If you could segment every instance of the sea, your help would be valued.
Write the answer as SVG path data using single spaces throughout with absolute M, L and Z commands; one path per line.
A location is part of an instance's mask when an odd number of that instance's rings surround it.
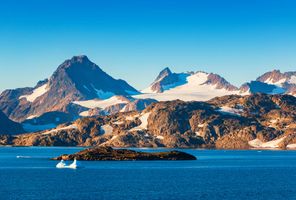
M 0 199 L 40 200 L 55 199 L 59 200 L 63 199 L 67 200 L 102 199 L 114 200 L 125 199 L 145 199 L 149 200 L 158 199 L 170 199 L 233 200 L 267 200 L 296 199 L 296 151 L 270 150 L 215 150 L 193 149 L 178 149 L 194 155 L 198 159 L 191 161 L 80 161 L 84 168 L 74 169 L 59 169 L 55 167 L 58 161 L 50 160 L 50 158 L 65 154 L 76 153 L 84 148 L 78 147 L 0 147 Z M 167 151 L 171 149 L 134 149 L 138 151 Z

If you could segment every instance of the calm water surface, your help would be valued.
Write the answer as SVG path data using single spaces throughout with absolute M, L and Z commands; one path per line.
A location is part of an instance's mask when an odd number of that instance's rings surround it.
M 66 153 L 75 153 L 83 148 L 41 147 L 2 147 L 0 151 L 0 199 L 80 199 L 176 199 L 203 199 L 207 200 L 226 199 L 266 199 L 270 200 L 281 199 L 296 199 L 296 151 L 259 151 L 255 150 L 241 151 L 207 150 L 183 150 L 196 156 L 199 160 L 193 161 L 115 161 L 81 162 L 86 167 L 82 169 L 60 169 L 54 168 L 58 161 L 52 161 L 48 159 Z M 140 149 L 144 151 L 160 151 L 154 150 Z M 17 156 L 24 156 L 24 158 L 17 158 Z

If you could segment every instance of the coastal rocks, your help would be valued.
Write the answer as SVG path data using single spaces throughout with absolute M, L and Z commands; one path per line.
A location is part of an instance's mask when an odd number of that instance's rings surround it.
M 86 149 L 74 154 L 66 155 L 62 155 L 52 159 L 57 160 L 71 160 L 78 159 L 76 160 L 97 161 L 113 161 L 117 160 L 117 161 L 140 160 L 196 160 L 196 157 L 187 153 L 179 151 L 159 152 L 147 153 L 149 152 L 142 152 L 125 149 L 114 149 L 110 147 L 96 147 L 92 148 Z

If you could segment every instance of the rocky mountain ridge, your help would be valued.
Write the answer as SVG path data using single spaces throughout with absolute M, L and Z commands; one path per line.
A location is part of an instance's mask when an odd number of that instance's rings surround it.
M 117 113 L 112 115 L 78 119 L 75 122 L 62 125 L 54 129 L 35 133 L 4 137 L 0 142 L 5 145 L 38 146 L 101 146 L 126 147 L 137 147 L 204 148 L 239 149 L 258 148 L 296 148 L 296 98 L 290 95 L 277 95 L 254 94 L 245 96 L 235 95 L 230 95 L 221 97 L 217 97 L 207 102 L 185 102 L 179 100 L 153 103 L 144 110 L 122 113 Z

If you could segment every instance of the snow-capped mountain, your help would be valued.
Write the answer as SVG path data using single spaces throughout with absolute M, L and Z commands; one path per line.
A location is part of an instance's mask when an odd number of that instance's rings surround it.
M 172 73 L 170 69 L 168 68 L 166 68 L 162 70 L 154 81 L 149 87 L 141 91 L 143 93 L 161 93 L 165 91 L 178 86 L 186 83 L 186 77 L 189 75 L 185 73 L 176 74 L 178 73 Z
M 252 81 L 248 83 L 243 84 L 239 90 L 243 93 L 247 92 L 250 93 L 256 93 L 261 92 L 259 93 L 274 94 L 285 94 L 296 95 L 296 72 L 288 72 L 282 73 L 278 70 L 274 70 L 269 72 L 265 73 L 257 78 L 256 81 Z
M 199 71 L 198 72 L 176 73 L 172 73 L 169 68 L 164 68 L 166 69 L 162 70 L 153 83 L 147 88 L 141 91 L 143 94 L 133 96 L 136 98 L 151 98 L 159 100 L 172 100 L 179 99 L 187 101 L 196 100 L 207 100 L 214 97 L 232 94 L 238 94 L 239 92 L 238 88 L 231 84 L 223 78 L 216 74 L 203 72 Z
M 292 72 L 287 72 L 281 73 L 280 70 L 274 70 L 270 72 L 268 72 L 257 78 L 257 81 L 259 81 L 273 85 L 275 85 L 285 90 L 285 93 L 293 95 L 296 95 L 296 71 Z
M 40 82 L 33 88 L 24 88 L 4 91 L 0 96 L 0 109 L 12 120 L 20 122 L 27 120 L 35 121 L 37 125 L 44 124 L 53 124 L 64 123 L 63 119 L 76 118 L 78 114 L 86 109 L 76 104 L 73 104 L 74 101 L 80 101 L 92 99 L 103 100 L 111 97 L 115 95 L 126 95 L 137 94 L 139 92 L 123 80 L 117 80 L 106 73 L 95 64 L 90 61 L 86 56 L 74 56 L 74 57 L 62 63 L 53 74 L 50 78 Z M 43 114 L 46 113 L 50 113 L 47 121 L 45 120 Z M 43 116 L 42 120 L 37 117 Z

